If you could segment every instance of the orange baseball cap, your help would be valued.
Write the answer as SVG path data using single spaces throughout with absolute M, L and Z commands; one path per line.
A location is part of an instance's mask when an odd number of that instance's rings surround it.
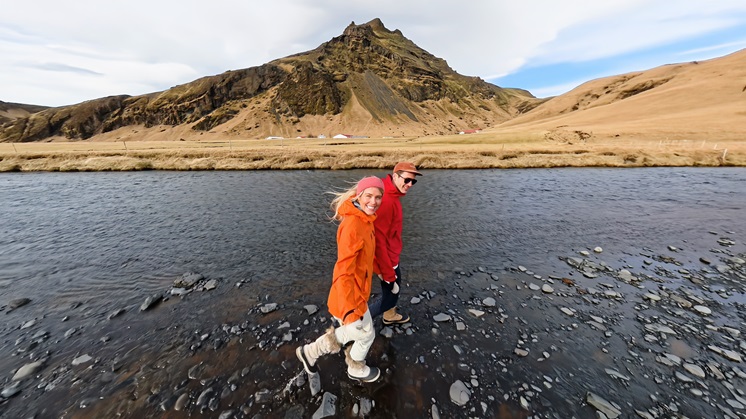
M 398 162 L 392 171 L 396 172 L 400 172 L 400 171 L 412 173 L 412 174 L 421 176 L 423 174 L 419 172 L 414 164 L 410 162 Z

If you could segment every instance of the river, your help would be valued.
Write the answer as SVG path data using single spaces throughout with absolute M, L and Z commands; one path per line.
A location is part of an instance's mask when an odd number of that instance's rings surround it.
M 300 372 L 292 349 L 316 336 L 325 325 L 325 301 L 335 257 L 335 224 L 328 220 L 330 192 L 366 175 L 385 175 L 382 171 L 328 171 L 25 173 L 0 175 L 0 302 L 7 313 L 1 331 L 0 366 L 7 389 L 17 368 L 43 358 L 43 366 L 0 405 L 4 417 L 102 417 L 117 414 L 127 417 L 215 417 L 229 409 L 235 417 L 310 417 L 321 401 L 304 387 L 285 389 Z M 645 341 L 639 328 L 642 298 L 632 298 L 637 289 L 686 290 L 713 306 L 712 324 L 744 330 L 744 285 L 737 271 L 719 276 L 699 259 L 743 255 L 746 219 L 746 170 L 735 168 L 650 168 L 630 169 L 429 170 L 402 200 L 405 216 L 402 305 L 413 316 L 412 328 L 396 328 L 393 338 L 378 337 L 369 359 L 389 368 L 382 383 L 364 387 L 347 384 L 341 359 L 324 361 L 323 389 L 339 396 L 338 409 L 345 417 L 361 399 L 375 401 L 369 417 L 430 416 L 434 405 L 443 417 L 596 417 L 585 401 L 586 391 L 596 388 L 631 412 L 631 404 L 655 406 L 648 394 L 670 395 L 681 411 L 719 410 L 703 399 L 692 402 L 676 393 L 682 389 L 656 376 L 615 384 L 600 369 L 623 366 L 635 340 L 654 356 L 675 347 L 704 364 L 707 344 L 688 341 L 683 334 L 664 342 Z M 578 286 L 603 288 L 568 265 L 566 259 L 584 250 L 613 271 L 643 272 L 659 280 L 615 285 L 625 297 L 622 302 L 590 302 L 574 290 L 559 291 L 558 278 L 572 278 Z M 614 327 L 610 335 L 582 344 L 593 332 L 580 333 L 555 307 L 568 305 L 606 314 Z M 147 311 L 138 311 L 144 299 L 153 294 L 167 296 L 174 280 L 189 271 L 217 281 L 217 288 L 169 298 Z M 466 329 L 437 333 L 431 315 L 447 312 L 465 321 Z M 463 408 L 449 400 L 449 387 L 457 379 L 469 384 L 473 399 Z M 485 318 L 471 319 L 460 309 L 475 308 L 486 295 L 498 299 Z M 531 282 L 550 284 L 557 291 L 549 295 L 531 294 L 527 286 Z M 196 403 L 205 388 L 215 388 L 212 406 Z M 176 397 L 187 392 L 191 402 L 179 412 L 173 409 Z M 515 346 L 537 346 L 528 358 L 515 357 Z M 189 380 L 187 371 L 203 362 L 202 377 Z M 707 287 L 686 278 L 693 273 L 712 281 Z M 486 283 L 469 280 L 487 272 L 498 279 Z M 30 303 L 11 311 L 9 301 L 30 298 Z M 276 302 L 281 309 L 265 315 L 258 308 Z M 71 367 L 72 360 L 87 353 L 93 360 Z M 308 316 L 302 306 L 316 304 L 320 313 Z M 645 314 L 645 318 L 670 315 L 661 303 L 659 312 Z M 555 376 L 554 386 L 542 386 L 542 376 Z M 537 362 L 535 355 L 546 351 L 557 354 Z M 425 297 L 417 305 L 408 302 L 412 296 Z M 726 254 L 711 250 L 726 247 Z

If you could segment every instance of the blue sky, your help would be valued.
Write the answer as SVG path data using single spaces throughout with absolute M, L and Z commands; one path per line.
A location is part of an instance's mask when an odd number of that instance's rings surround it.
M 538 97 L 556 96 L 592 79 L 669 64 L 714 58 L 746 48 L 746 0 L 601 0 L 525 0 L 518 3 L 494 0 L 379 0 L 375 2 L 354 0 L 214 0 L 208 3 L 191 0 L 137 0 L 106 2 L 95 0 L 39 0 L 32 2 L 17 2 L 0 13 L 0 101 L 60 106 L 117 94 L 138 95 L 162 90 L 206 76 L 262 64 L 287 55 L 310 50 L 340 34 L 351 21 L 360 24 L 379 17 L 390 30 L 397 29 L 421 47 L 448 62 L 453 69 L 464 75 L 477 76 L 501 86 L 525 88 Z

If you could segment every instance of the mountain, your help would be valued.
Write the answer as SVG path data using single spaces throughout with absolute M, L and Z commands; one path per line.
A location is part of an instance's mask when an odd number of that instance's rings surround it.
M 443 60 L 418 47 L 398 30 L 389 31 L 378 18 L 362 25 L 350 24 L 341 35 L 310 51 L 275 60 L 263 65 L 202 78 L 164 91 L 138 96 L 112 96 L 63 107 L 47 109 L 6 123 L 0 130 L 0 141 L 25 142 L 51 138 L 84 139 L 115 139 L 136 129 L 139 138 L 167 140 L 191 137 L 207 131 L 243 138 L 314 136 L 344 133 L 363 136 L 387 136 L 447 134 L 469 129 L 490 127 L 515 117 L 543 102 L 524 90 L 500 88 L 478 78 L 459 75 Z
M 48 107 L 42 106 L 13 103 L 9 103 L 0 101 L 0 125 L 22 118 L 25 118 L 32 114 L 49 108 Z
M 614 137 L 618 136 L 663 139 L 716 139 L 721 138 L 742 139 L 746 133 L 746 48 L 726 56 L 704 61 L 665 65 L 653 69 L 593 80 L 583 84 L 569 92 L 546 101 L 530 111 L 498 126 L 495 131 L 569 131 L 588 135 Z

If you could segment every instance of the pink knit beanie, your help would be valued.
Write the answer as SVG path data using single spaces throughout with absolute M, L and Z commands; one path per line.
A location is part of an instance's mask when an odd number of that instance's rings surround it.
M 379 178 L 374 176 L 370 176 L 362 179 L 357 183 L 356 190 L 357 195 L 359 195 L 366 189 L 372 187 L 380 188 L 383 192 L 384 188 L 383 181 Z

